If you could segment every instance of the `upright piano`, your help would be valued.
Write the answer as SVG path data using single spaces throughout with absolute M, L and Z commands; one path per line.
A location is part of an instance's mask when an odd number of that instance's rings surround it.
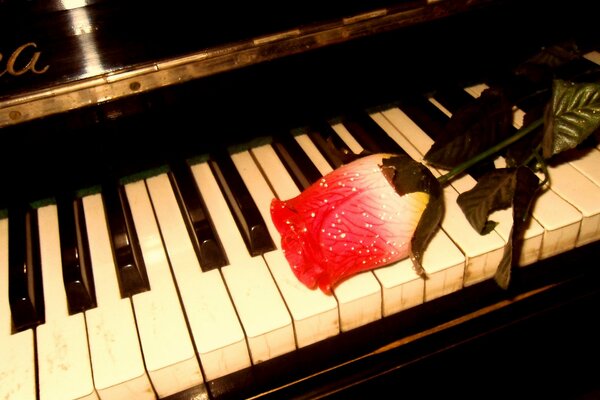
M 293 198 L 308 185 L 362 151 L 405 152 L 419 161 L 435 139 L 436 131 L 458 109 L 535 54 L 568 55 L 578 67 L 563 73 L 597 76 L 599 39 L 593 2 L 525 0 L 380 0 L 370 1 L 225 4 L 177 1 L 162 3 L 104 0 L 0 0 L 0 399 L 205 399 L 272 398 L 277 399 L 459 396 L 463 398 L 553 398 L 588 399 L 600 397 L 598 312 L 600 289 L 596 260 L 600 233 L 600 148 L 596 141 L 551 170 L 553 185 L 534 204 L 532 221 L 521 240 L 522 251 L 508 289 L 499 288 L 493 278 L 510 230 L 509 209 L 494 213 L 500 224 L 487 235 L 476 234 L 456 207 L 455 196 L 473 186 L 477 175 L 466 175 L 445 189 L 446 214 L 422 259 L 429 279 L 418 277 L 409 260 L 356 275 L 335 288 L 331 296 L 305 287 L 291 273 L 269 215 L 271 198 Z

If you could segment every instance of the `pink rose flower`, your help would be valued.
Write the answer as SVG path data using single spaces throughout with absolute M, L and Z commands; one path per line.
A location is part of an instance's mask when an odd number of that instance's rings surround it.
M 318 287 L 325 293 L 331 293 L 332 288 L 340 282 L 360 272 L 387 265 L 411 256 L 417 269 L 421 271 L 420 262 L 422 252 L 434 231 L 438 226 L 443 210 L 439 183 L 424 166 L 403 155 L 375 154 L 357 159 L 331 172 L 305 190 L 296 197 L 285 201 L 273 199 L 271 205 L 271 214 L 274 224 L 281 235 L 281 244 L 287 260 L 298 279 L 310 289 Z

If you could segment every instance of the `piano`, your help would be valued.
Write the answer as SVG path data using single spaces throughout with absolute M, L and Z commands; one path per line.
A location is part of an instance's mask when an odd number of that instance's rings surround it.
M 438 129 L 456 110 L 476 97 L 497 78 L 543 49 L 568 48 L 579 54 L 574 63 L 596 74 L 600 57 L 593 1 L 549 2 L 538 0 L 401 0 L 351 1 L 336 5 L 315 2 L 230 4 L 120 2 L 112 0 L 0 0 L 0 180 L 0 399 L 278 399 L 459 396 L 467 398 L 531 397 L 588 399 L 600 397 L 597 364 L 600 350 L 596 317 L 600 299 L 599 274 L 594 261 L 599 253 L 600 186 L 597 142 L 550 170 L 554 185 L 536 201 L 509 289 L 502 289 L 492 280 L 510 230 L 510 209 L 493 214 L 500 224 L 487 236 L 473 232 L 453 200 L 476 183 L 476 173 L 463 176 L 445 188 L 446 214 L 424 257 L 427 281 L 416 275 L 409 260 L 356 275 L 338 286 L 330 296 L 306 288 L 295 279 L 281 251 L 278 234 L 268 216 L 271 198 L 292 198 L 317 178 L 346 162 L 343 156 L 368 151 L 404 152 L 419 161 L 434 141 Z M 514 114 L 518 125 L 526 104 Z

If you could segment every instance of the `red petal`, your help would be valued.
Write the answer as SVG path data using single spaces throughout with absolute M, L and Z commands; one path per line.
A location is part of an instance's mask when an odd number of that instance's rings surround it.
M 339 282 L 359 272 L 382 266 L 407 257 L 410 251 L 410 241 L 420 217 L 427 203 L 428 195 L 420 192 L 400 196 L 380 171 L 381 155 L 373 155 L 358 160 L 335 170 L 294 198 L 286 201 L 274 199 L 271 206 L 272 219 L 282 238 L 281 244 L 286 257 L 298 279 L 311 289 L 317 285 L 327 294 Z

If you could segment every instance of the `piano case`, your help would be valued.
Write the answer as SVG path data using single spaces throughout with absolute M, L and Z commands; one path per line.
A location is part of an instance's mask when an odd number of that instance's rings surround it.
M 341 114 L 393 104 L 405 94 L 434 94 L 438 89 L 479 83 L 510 69 L 544 47 L 574 42 L 582 52 L 594 50 L 599 40 L 591 1 L 551 2 L 536 0 L 349 1 L 334 5 L 310 1 L 276 4 L 257 2 L 239 5 L 173 1 L 159 4 L 137 1 L 89 0 L 80 2 L 0 0 L 0 134 L 2 138 L 0 210 L 30 204 L 103 183 L 107 176 L 121 178 L 162 166 L 175 159 L 187 159 L 232 146 L 251 146 L 258 139 L 337 118 Z M 276 398 L 280 399 L 459 396 L 463 398 L 536 397 L 590 399 L 600 396 L 596 364 L 600 354 L 596 317 L 600 296 L 595 258 L 599 251 L 596 241 L 519 269 L 509 290 L 503 290 L 489 279 L 313 344 L 169 396 L 173 399 Z

